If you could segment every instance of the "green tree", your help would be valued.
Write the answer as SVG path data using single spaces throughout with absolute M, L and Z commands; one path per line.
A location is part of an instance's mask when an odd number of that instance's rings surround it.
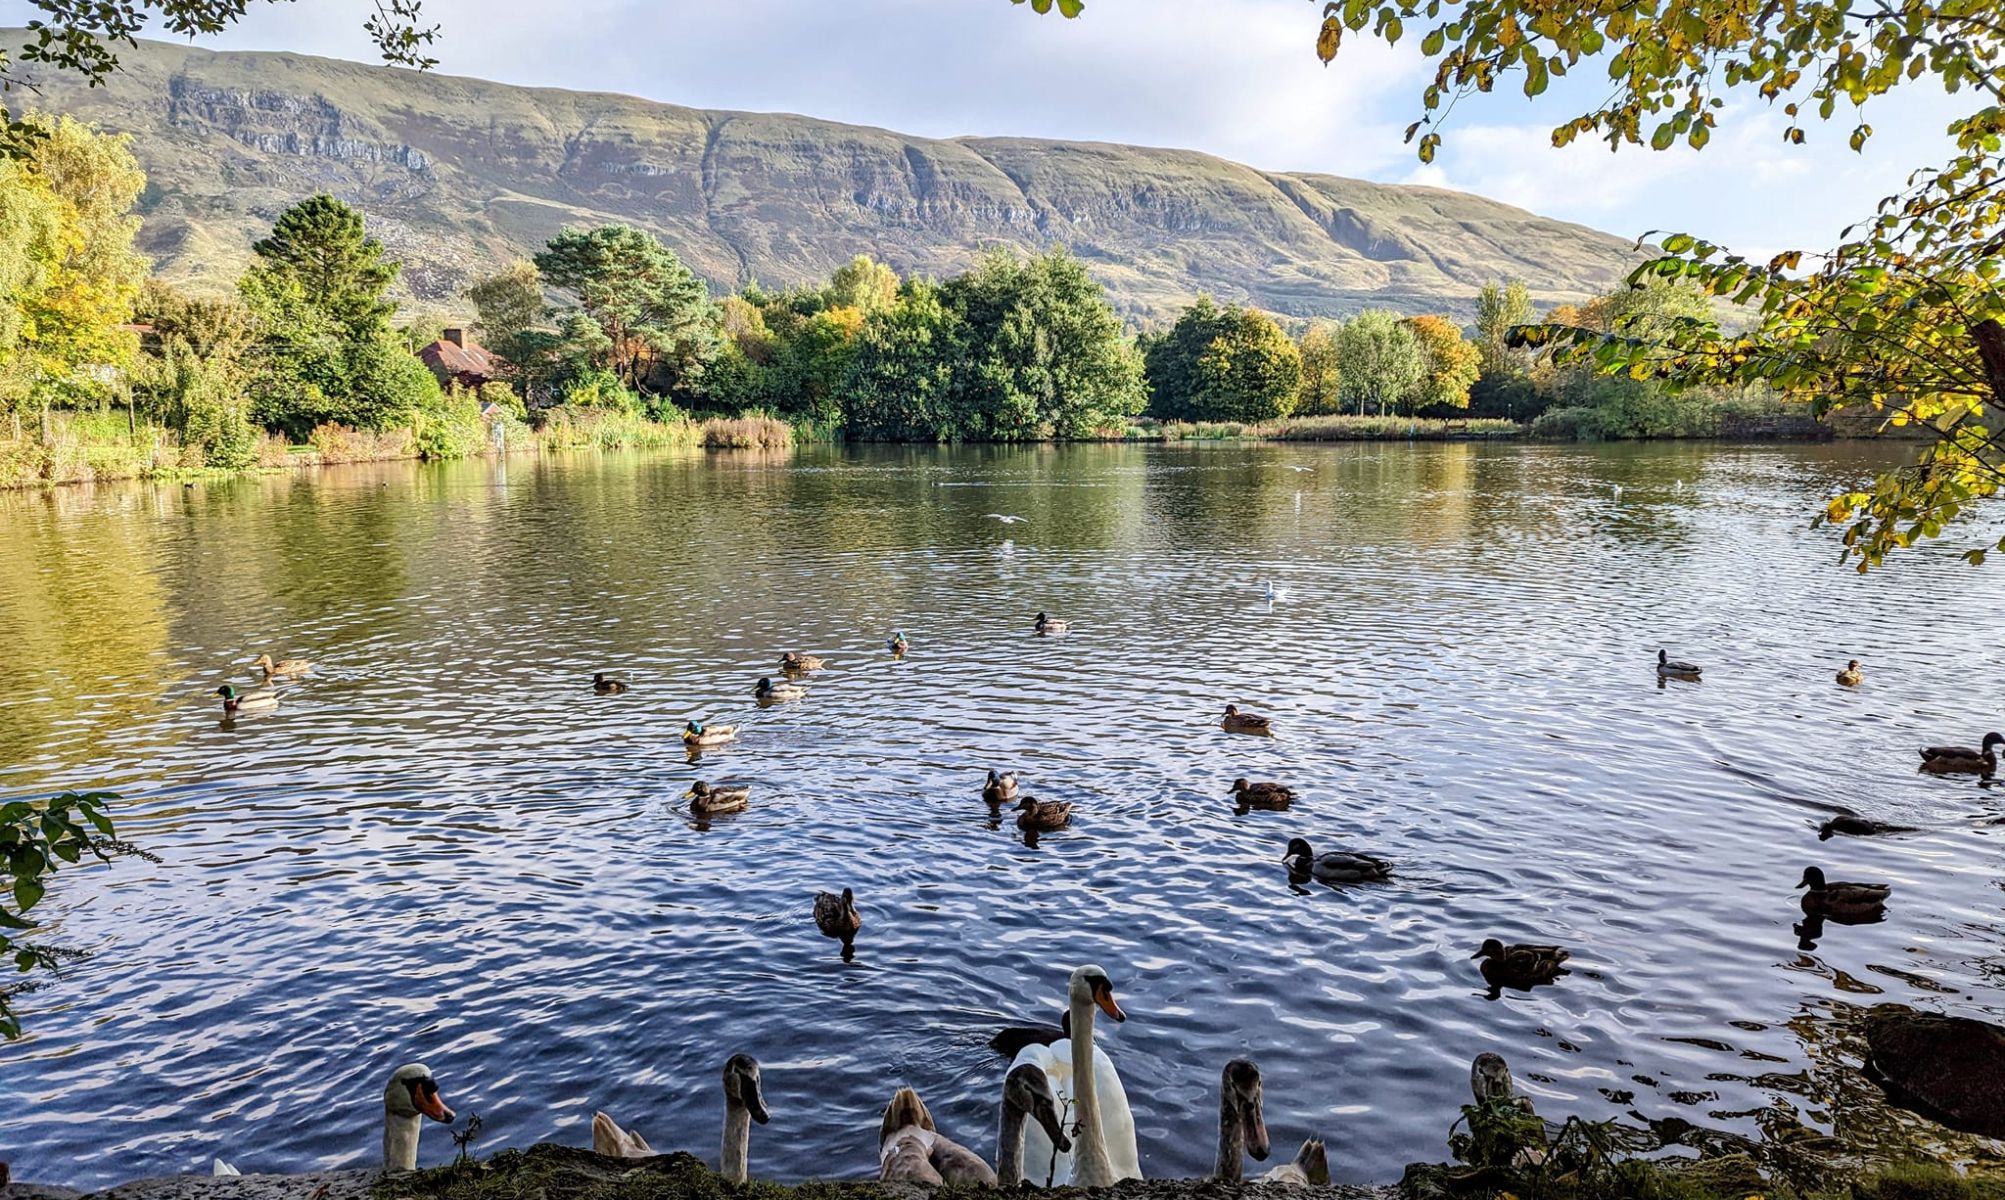
M 62 866 L 78 864 L 87 856 L 104 862 L 125 855 L 152 857 L 117 839 L 106 808 L 118 798 L 110 793 L 67 793 L 45 800 L 17 800 L 0 803 L 0 954 L 12 958 L 19 973 L 58 971 L 65 960 L 81 957 L 78 952 L 22 939 L 39 927 L 28 914 L 45 896 L 48 878 Z M 0 987 L 0 1039 L 17 1040 L 22 1030 L 9 1001 L 21 989 Z
M 1425 314 L 1409 318 L 1405 323 L 1414 336 L 1423 361 L 1422 377 L 1410 401 L 1413 408 L 1467 409 L 1470 404 L 1470 389 L 1479 375 L 1480 349 L 1464 338 L 1460 327 L 1445 317 Z
M 1525 375 L 1526 371 L 1525 354 L 1510 345 L 1510 336 L 1513 328 L 1530 323 L 1535 316 L 1528 289 L 1522 280 L 1510 279 L 1501 283 L 1485 282 L 1478 295 L 1475 343 L 1480 354 L 1479 369 L 1482 376 L 1493 380 Z
M 1894 550 L 1937 535 L 2005 489 L 2005 295 L 1997 285 L 2005 264 L 2005 24 L 1993 0 L 1908 0 L 1896 6 L 1853 0 L 1821 0 L 1755 7 L 1719 0 L 1679 6 L 1594 0 L 1560 11 L 1535 0 L 1485 0 L 1444 7 L 1433 0 L 1340 0 L 1326 4 L 1317 50 L 1327 63 L 1349 32 L 1366 30 L 1393 43 L 1413 33 L 1436 69 L 1421 95 L 1422 116 L 1407 131 L 1426 161 L 1441 147 L 1440 119 L 1462 99 L 1516 77 L 1529 98 L 1582 62 L 1605 63 L 1611 87 L 1594 106 L 1564 118 L 1551 131 L 1556 147 L 1589 133 L 1611 145 L 1704 148 L 1723 117 L 1754 108 L 1728 105 L 1731 92 L 1781 106 L 1789 143 L 1807 141 L 1806 123 L 1845 116 L 1854 150 L 1873 136 L 1863 110 L 1877 97 L 1926 78 L 1970 100 L 1948 129 L 1956 146 L 1945 163 L 1918 171 L 1835 247 L 1817 255 L 1791 249 L 1759 263 L 1686 233 L 1663 238 L 1663 256 L 1637 269 L 1631 281 L 1676 277 L 1744 308 L 1748 318 L 1731 331 L 1701 320 L 1669 326 L 1656 335 L 1548 326 L 1524 334 L 1528 342 L 1607 372 L 1654 376 L 1673 389 L 1764 387 L 1821 415 L 1850 411 L 1928 430 L 1934 438 L 1912 464 L 1882 472 L 1872 487 L 1835 496 L 1819 519 L 1845 526 L 1846 554 L 1865 570 Z M 1967 552 L 1977 563 L 2004 540 Z
M 1256 422 L 1286 415 L 1292 410 L 1302 386 L 1302 354 L 1273 320 L 1258 311 L 1239 306 L 1220 306 L 1201 296 L 1164 336 L 1152 342 L 1144 355 L 1155 414 L 1172 420 Z
M 259 336 L 256 320 L 241 302 L 186 298 L 164 283 L 149 281 L 135 310 L 135 319 L 153 327 L 157 352 L 142 354 L 130 378 L 134 405 L 179 434 L 185 445 L 199 450 L 205 465 L 242 468 L 254 462 L 257 436 L 248 395 L 251 372 L 250 351 Z
M 966 435 L 969 419 L 958 407 L 956 373 L 967 345 L 968 330 L 958 315 L 944 304 L 938 288 L 923 280 L 906 284 L 893 307 L 873 313 L 861 331 L 850 371 L 838 397 L 851 434 L 859 437 L 900 441 L 938 441 Z
M 703 284 L 654 236 L 631 226 L 608 225 L 587 229 L 569 229 L 555 236 L 533 260 L 547 282 L 576 296 L 580 310 L 597 323 L 609 346 L 604 363 L 631 389 L 654 388 L 682 393 L 697 387 L 704 367 L 721 349 L 717 315 Z
M 1426 364 L 1421 348 L 1411 329 L 1397 315 L 1385 310 L 1366 309 L 1341 325 L 1336 336 L 1340 393 L 1346 404 L 1353 404 L 1362 416 L 1372 406 L 1382 415 L 1410 398 L 1425 378 Z
M 362 213 L 331 196 L 320 194 L 294 205 L 280 215 L 270 236 L 252 244 L 257 260 L 251 269 L 296 282 L 318 312 L 343 327 L 348 337 L 361 338 L 388 327 L 396 306 L 385 295 L 398 276 L 399 264 L 386 259 L 383 245 L 366 235 Z
M 1339 413 L 1341 409 L 1339 361 L 1336 341 L 1337 323 L 1326 320 L 1313 320 L 1304 330 L 1296 345 L 1301 362 L 1302 382 L 1294 410 L 1297 415 L 1321 415 Z
M 834 273 L 826 290 L 828 305 L 832 308 L 854 308 L 867 315 L 890 307 L 898 301 L 900 294 L 900 280 L 893 269 L 864 255 L 859 255 Z

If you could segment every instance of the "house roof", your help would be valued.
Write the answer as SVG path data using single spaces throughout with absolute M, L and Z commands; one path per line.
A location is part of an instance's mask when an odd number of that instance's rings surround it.
M 418 355 L 428 366 L 449 376 L 471 375 L 493 377 L 499 375 L 499 362 L 497 356 L 477 344 L 460 345 L 443 339 L 429 344 L 420 350 Z

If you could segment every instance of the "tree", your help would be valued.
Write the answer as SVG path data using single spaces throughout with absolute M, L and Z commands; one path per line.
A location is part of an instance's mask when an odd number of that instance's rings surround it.
M 1201 296 L 1163 337 L 1150 343 L 1145 359 L 1156 415 L 1180 420 L 1258 422 L 1289 414 L 1303 383 L 1301 354 L 1271 317 L 1243 306 L 1220 306 Z
M 850 431 L 857 436 L 903 441 L 945 440 L 963 434 L 964 415 L 956 411 L 956 367 L 965 352 L 968 331 L 958 315 L 943 303 L 938 288 L 922 280 L 906 284 L 893 307 L 873 313 L 865 324 L 839 398 Z
M 1460 100 L 1518 74 L 1529 98 L 1585 59 L 1606 63 L 1612 87 L 1601 102 L 1553 127 L 1556 147 L 1590 132 L 1611 145 L 1707 146 L 1735 91 L 1782 106 L 1788 143 L 1807 141 L 1806 119 L 1856 115 L 1848 143 L 1861 149 L 1873 132 L 1862 111 L 1872 99 L 1927 77 L 1972 100 L 1949 128 L 1956 147 L 1945 164 L 1920 171 L 1835 247 L 1818 255 L 1789 249 L 1760 264 L 1686 233 L 1663 238 L 1663 252 L 1630 279 L 1680 278 L 1750 311 L 1746 328 L 1730 333 L 1707 321 L 1673 325 L 1655 335 L 1549 325 L 1526 332 L 1525 341 L 1602 371 L 1654 376 L 1673 389 L 1761 385 L 1824 416 L 1849 411 L 1926 429 L 1935 437 L 1913 464 L 1882 472 L 1871 487 L 1834 496 L 1818 520 L 1846 526 L 1844 556 L 1865 571 L 1895 549 L 1935 536 L 2005 487 L 2005 253 L 2005 24 L 1990 0 L 1910 0 L 1892 7 L 1873 0 L 1825 0 L 1758 6 L 1715 0 L 1681 6 L 1593 0 L 1561 10 L 1535 0 L 1479 0 L 1447 7 L 1432 0 L 1340 0 L 1326 4 L 1317 50 L 1327 63 L 1347 32 L 1365 30 L 1396 43 L 1411 25 L 1437 70 L 1421 94 L 1423 117 L 1408 128 L 1424 161 L 1441 146 L 1439 119 Z M 1981 564 L 1986 546 L 1965 555 Z
M 1523 375 L 1525 371 L 1524 354 L 1510 346 L 1509 340 L 1511 329 L 1532 322 L 1534 312 L 1527 287 L 1522 280 L 1508 279 L 1504 283 L 1486 282 L 1478 294 L 1475 343 L 1480 354 L 1479 369 L 1481 376 L 1495 380 Z
M 1339 362 L 1336 339 L 1338 324 L 1327 320 L 1314 320 L 1306 327 L 1297 343 L 1301 366 L 1302 382 L 1294 410 L 1297 415 L 1322 415 L 1338 413 L 1341 409 Z
M 21 940 L 39 926 L 27 915 L 45 896 L 47 878 L 65 864 L 79 864 L 86 855 L 104 862 L 123 855 L 151 856 L 118 839 L 106 809 L 118 796 L 105 792 L 67 793 L 45 800 L 17 800 L 0 803 L 0 949 L 0 953 L 13 959 L 18 973 L 57 972 L 65 960 L 83 957 L 77 951 Z M 0 1039 L 13 1040 L 20 1036 L 20 1025 L 9 999 L 23 988 L 0 987 Z
M 295 280 L 317 310 L 342 326 L 351 337 L 364 337 L 379 329 L 387 329 L 396 307 L 385 295 L 399 273 L 399 264 L 386 259 L 382 244 L 366 235 L 362 213 L 333 197 L 322 193 L 292 206 L 280 215 L 270 237 L 254 242 L 252 249 L 258 260 L 251 269 Z
M 1449 319 L 1435 315 L 1418 315 L 1404 322 L 1413 335 L 1422 359 L 1422 376 L 1410 400 L 1412 407 L 1467 409 L 1470 404 L 1470 388 L 1478 377 L 1481 352 L 1477 346 L 1464 339 L 1461 328 Z
M 680 391 L 694 387 L 705 364 L 721 350 L 716 313 L 703 284 L 655 236 L 627 225 L 608 225 L 587 229 L 568 229 L 554 237 L 533 261 L 549 284 L 576 295 L 580 309 L 595 321 L 610 344 L 606 364 L 633 390 L 656 387 Z
M 1410 328 L 1393 312 L 1368 308 L 1342 324 L 1336 336 L 1340 394 L 1346 403 L 1355 403 L 1361 416 L 1373 405 L 1381 415 L 1405 401 L 1417 390 L 1425 375 L 1426 365 L 1418 342 Z
M 828 305 L 832 308 L 850 307 L 868 315 L 890 307 L 900 299 L 900 279 L 891 267 L 874 261 L 866 255 L 857 255 L 853 260 L 835 272 L 826 291 Z

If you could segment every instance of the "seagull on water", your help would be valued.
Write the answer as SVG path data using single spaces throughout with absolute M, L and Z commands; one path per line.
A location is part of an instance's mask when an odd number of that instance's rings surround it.
M 1313 473 L 1314 468 L 1308 466 L 1288 464 L 1287 469 L 1300 473 Z
M 1028 518 L 1022 516 L 996 513 L 985 514 L 985 518 L 997 520 L 1006 524 L 1023 523 L 1027 522 Z

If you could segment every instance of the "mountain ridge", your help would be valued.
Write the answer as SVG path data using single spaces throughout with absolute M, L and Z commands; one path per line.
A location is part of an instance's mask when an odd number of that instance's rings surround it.
M 471 279 L 535 248 L 567 224 L 625 220 L 656 233 L 716 288 L 816 282 L 856 253 L 869 253 L 904 272 L 944 276 L 968 268 L 987 247 L 1070 246 L 1130 317 L 1159 319 L 1201 292 L 1291 315 L 1339 315 L 1367 305 L 1468 314 L 1480 283 L 1507 275 L 1524 277 L 1542 302 L 1577 300 L 1614 285 L 1638 258 L 1631 241 L 1444 188 L 1373 183 L 1320 172 L 1267 171 L 1189 149 L 990 135 L 927 138 L 796 114 L 691 108 L 612 93 L 529 87 L 279 52 L 224 52 L 149 41 L 119 51 L 123 69 L 99 89 L 55 73 L 35 77 L 37 106 L 129 133 L 149 177 L 141 242 L 163 276 L 199 292 L 226 289 L 278 211 L 313 192 L 328 191 L 363 208 L 372 231 L 406 264 L 402 288 L 425 305 L 449 307 Z

